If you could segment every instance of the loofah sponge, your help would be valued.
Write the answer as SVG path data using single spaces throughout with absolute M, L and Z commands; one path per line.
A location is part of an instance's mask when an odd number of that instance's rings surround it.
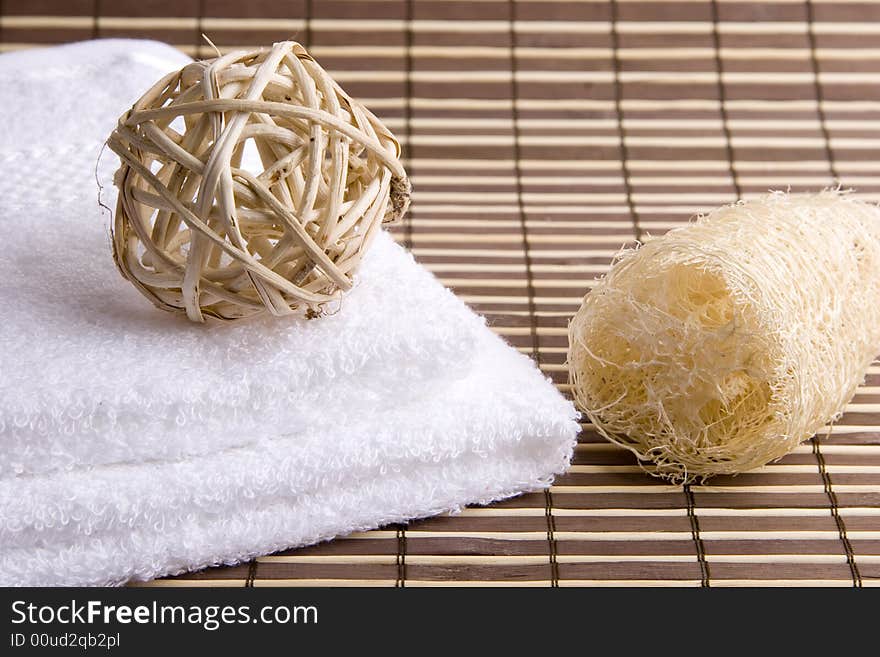
M 352 275 L 382 222 L 400 219 L 408 207 L 410 186 L 399 160 L 400 146 L 393 136 L 366 108 L 349 98 L 298 43 L 282 41 L 270 49 L 231 53 L 206 62 L 195 62 L 161 79 L 121 118 L 107 145 L 123 159 L 115 180 L 120 191 L 113 232 L 113 256 L 121 273 L 159 308 L 186 313 L 195 322 L 207 316 L 231 320 L 264 312 L 282 316 L 297 311 L 316 314 L 352 285 Z
M 619 255 L 608 274 L 586 295 L 569 328 L 568 366 L 575 399 L 604 437 L 633 451 L 640 460 L 654 462 L 653 473 L 676 482 L 742 472 L 781 457 L 842 413 L 880 347 L 880 209 L 842 193 L 828 191 L 812 195 L 773 193 L 761 199 L 722 207 L 688 225 Z

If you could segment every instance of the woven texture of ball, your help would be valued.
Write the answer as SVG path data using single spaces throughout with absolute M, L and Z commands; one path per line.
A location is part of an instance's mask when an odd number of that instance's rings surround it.
M 298 43 L 281 42 L 269 49 L 232 53 L 207 61 L 195 62 L 161 79 L 120 119 L 107 144 L 123 160 L 114 180 L 120 192 L 112 230 L 113 255 L 120 272 L 159 308 L 184 313 L 195 322 L 205 318 L 236 319 L 267 312 L 277 316 L 298 312 L 311 316 L 323 313 L 351 286 L 359 262 L 383 223 L 400 219 L 408 207 L 410 186 L 400 161 L 400 146 L 391 133 L 364 107 L 350 98 Z
M 602 435 L 634 452 L 656 474 L 676 482 L 745 471 L 778 459 L 840 416 L 880 348 L 880 208 L 833 191 L 812 195 L 776 194 L 723 208 L 619 256 L 608 274 L 588 293 L 570 325 L 568 366 L 575 399 Z

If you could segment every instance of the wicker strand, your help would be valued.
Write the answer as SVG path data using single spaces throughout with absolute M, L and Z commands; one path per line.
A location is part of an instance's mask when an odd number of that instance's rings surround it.
M 230 53 L 212 60 L 193 63 L 161 79 L 121 117 L 107 144 L 123 160 L 114 180 L 120 191 L 112 232 L 113 257 L 121 273 L 160 309 L 184 313 L 198 323 L 209 317 L 230 320 L 268 312 L 278 316 L 298 312 L 317 316 L 352 286 L 352 277 L 381 224 L 399 220 L 407 212 L 411 187 L 400 161 L 400 144 L 373 114 L 354 100 L 296 42 L 280 42 L 269 49 Z

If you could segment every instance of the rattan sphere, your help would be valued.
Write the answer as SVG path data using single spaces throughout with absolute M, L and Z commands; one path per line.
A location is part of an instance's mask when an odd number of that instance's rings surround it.
M 382 223 L 400 219 L 408 207 L 410 186 L 400 160 L 400 146 L 392 134 L 365 107 L 351 99 L 297 42 L 281 42 L 268 49 L 232 53 L 207 61 L 197 61 L 161 79 L 120 119 L 107 144 L 123 161 L 113 180 L 120 190 L 112 231 L 113 257 L 121 273 L 157 306 L 201 323 L 208 316 L 229 321 L 262 313 L 319 315 L 351 285 L 353 274 Z

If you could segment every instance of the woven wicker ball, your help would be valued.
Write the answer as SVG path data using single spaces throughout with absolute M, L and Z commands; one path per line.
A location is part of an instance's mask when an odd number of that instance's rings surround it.
M 195 62 L 161 79 L 120 119 L 107 144 L 123 161 L 114 179 L 120 193 L 112 231 L 113 256 L 120 272 L 157 306 L 201 322 L 207 316 L 228 320 L 265 313 L 319 315 L 351 285 L 353 274 L 381 224 L 399 219 L 408 207 L 410 186 L 399 159 L 400 147 L 392 134 L 364 107 L 350 98 L 298 43 L 282 41 L 270 49 L 230 53 L 209 61 Z

